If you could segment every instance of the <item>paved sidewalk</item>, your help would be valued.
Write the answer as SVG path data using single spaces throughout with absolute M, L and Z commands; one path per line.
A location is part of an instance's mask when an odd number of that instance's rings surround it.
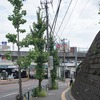
M 67 86 L 67 83 L 65 82 L 61 82 L 57 83 L 59 84 L 59 89 L 57 90 L 51 90 L 47 91 L 47 96 L 45 97 L 36 97 L 32 99 L 36 100 L 61 100 L 61 95 L 64 90 L 66 90 Z
M 34 98 L 34 100 L 75 100 L 71 94 L 71 91 L 69 86 L 69 79 L 66 79 L 66 82 L 59 82 L 59 89 L 58 90 L 50 90 L 47 92 L 47 96 L 46 97 L 36 97 L 36 98 Z M 65 93 L 65 99 L 64 98 L 63 99 L 61 98 L 61 94 L 68 89 L 68 91 Z M 68 88 L 69 88 L 69 89 Z
M 72 95 L 71 95 L 71 91 L 70 92 L 69 81 L 70 81 L 69 79 L 66 79 L 66 82 L 61 82 L 61 81 L 59 82 L 59 89 L 58 90 L 50 90 L 47 92 L 47 96 L 46 97 L 36 97 L 36 98 L 34 98 L 34 100 L 76 100 L 72 97 Z M 63 99 L 61 98 L 61 94 L 68 89 L 68 91 L 65 93 L 65 97 L 66 99 L 63 98 Z M 69 89 L 68 88 L 69 88 Z

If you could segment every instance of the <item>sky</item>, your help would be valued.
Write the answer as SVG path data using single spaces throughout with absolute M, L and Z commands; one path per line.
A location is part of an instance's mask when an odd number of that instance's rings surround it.
M 62 0 L 60 9 L 56 25 L 55 32 L 55 37 L 58 38 L 57 40 L 58 42 L 60 41 L 59 39 L 66 39 L 66 43 L 68 41 L 70 41 L 70 46 L 74 46 L 84 48 L 89 48 L 93 40 L 98 32 L 99 32 L 100 24 L 98 24 L 100 17 L 100 15 L 98 15 L 99 7 L 99 0 L 72 0 L 71 6 L 70 7 L 68 11 L 61 27 L 59 31 L 58 30 L 63 18 L 71 0 Z M 13 7 L 12 6 L 8 1 L 9 0 L 0 0 L 0 36 L 0 45 L 2 41 L 7 41 L 7 39 L 5 37 L 6 34 L 9 33 L 16 33 L 16 32 L 12 24 L 8 19 L 8 16 L 12 14 Z M 36 12 L 38 8 L 39 6 L 40 8 L 40 1 L 43 2 L 46 0 L 25 0 L 24 3 L 23 10 L 24 8 L 27 12 L 27 14 L 25 18 L 28 21 L 22 27 L 26 29 L 26 33 L 23 35 L 24 34 L 20 34 L 20 39 L 24 38 L 26 34 L 30 32 L 30 31 L 29 27 L 33 25 L 31 24 L 34 22 L 36 22 Z M 48 4 L 49 16 L 49 23 L 52 24 L 55 14 L 57 9 L 58 3 L 59 0 L 48 0 L 48 2 L 52 1 L 52 5 L 51 3 Z M 22 51 L 24 50 L 28 50 L 30 48 L 23 48 Z M 11 43 L 9 43 L 7 44 L 11 46 L 11 50 L 12 48 L 12 47 Z M 17 50 L 17 48 L 15 45 L 15 50 Z M 44 12 L 43 14 L 45 14 Z

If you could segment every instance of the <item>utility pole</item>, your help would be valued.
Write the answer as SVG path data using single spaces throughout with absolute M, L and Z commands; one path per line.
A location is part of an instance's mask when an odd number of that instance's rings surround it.
M 77 70 L 77 47 L 74 48 L 75 58 L 75 67 Z
M 62 41 L 63 45 L 63 65 L 64 63 L 63 70 L 64 74 L 63 75 L 64 81 L 65 79 L 65 66 L 66 68 L 65 63 L 65 39 L 60 40 Z
M 75 66 L 77 69 L 77 48 L 76 46 L 74 51 L 75 55 Z
M 43 7 L 42 5 L 42 9 L 44 9 L 45 9 L 46 13 L 46 26 L 47 40 L 47 50 L 50 54 L 50 47 L 49 49 L 50 45 L 50 36 L 52 35 L 49 34 L 48 25 L 49 27 L 49 22 L 48 9 L 48 4 L 52 3 L 52 1 L 48 2 L 47 0 L 39 2 L 42 4 L 40 5 L 44 4 L 44 8 Z M 48 78 L 49 88 L 51 88 L 51 82 L 52 84 L 51 79 L 51 68 L 52 70 L 51 65 L 50 63 L 52 59 L 53 60 L 54 59 L 50 56 L 49 55 L 48 62 Z M 53 65 L 52 64 L 52 66 L 53 66 Z
M 46 15 L 46 25 L 47 37 L 47 49 L 49 53 L 49 41 L 50 37 L 49 36 L 48 25 L 49 25 L 48 22 L 48 7 L 47 0 L 46 1 L 45 5 Z

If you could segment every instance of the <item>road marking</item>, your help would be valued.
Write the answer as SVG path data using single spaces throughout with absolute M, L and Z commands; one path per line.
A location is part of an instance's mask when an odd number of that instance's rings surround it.
M 18 93 L 19 92 L 13 92 L 15 93 L 11 93 L 0 97 L 1 98 L 7 97 Z
M 70 88 L 71 87 L 68 88 L 64 91 L 62 92 L 61 97 L 62 100 L 66 100 L 65 94 Z
M 55 95 L 55 93 L 50 93 L 47 95 L 51 95 L 49 96 L 54 95 Z

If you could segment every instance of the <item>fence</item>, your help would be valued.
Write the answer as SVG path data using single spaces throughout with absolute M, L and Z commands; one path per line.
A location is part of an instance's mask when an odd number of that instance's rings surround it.
M 34 88 L 28 91 L 23 94 L 23 100 L 33 100 L 34 97 L 37 97 L 38 88 Z M 48 88 L 48 85 L 42 85 L 42 90 L 46 90 L 47 92 Z M 19 95 L 17 95 L 16 98 L 16 100 L 19 100 Z

